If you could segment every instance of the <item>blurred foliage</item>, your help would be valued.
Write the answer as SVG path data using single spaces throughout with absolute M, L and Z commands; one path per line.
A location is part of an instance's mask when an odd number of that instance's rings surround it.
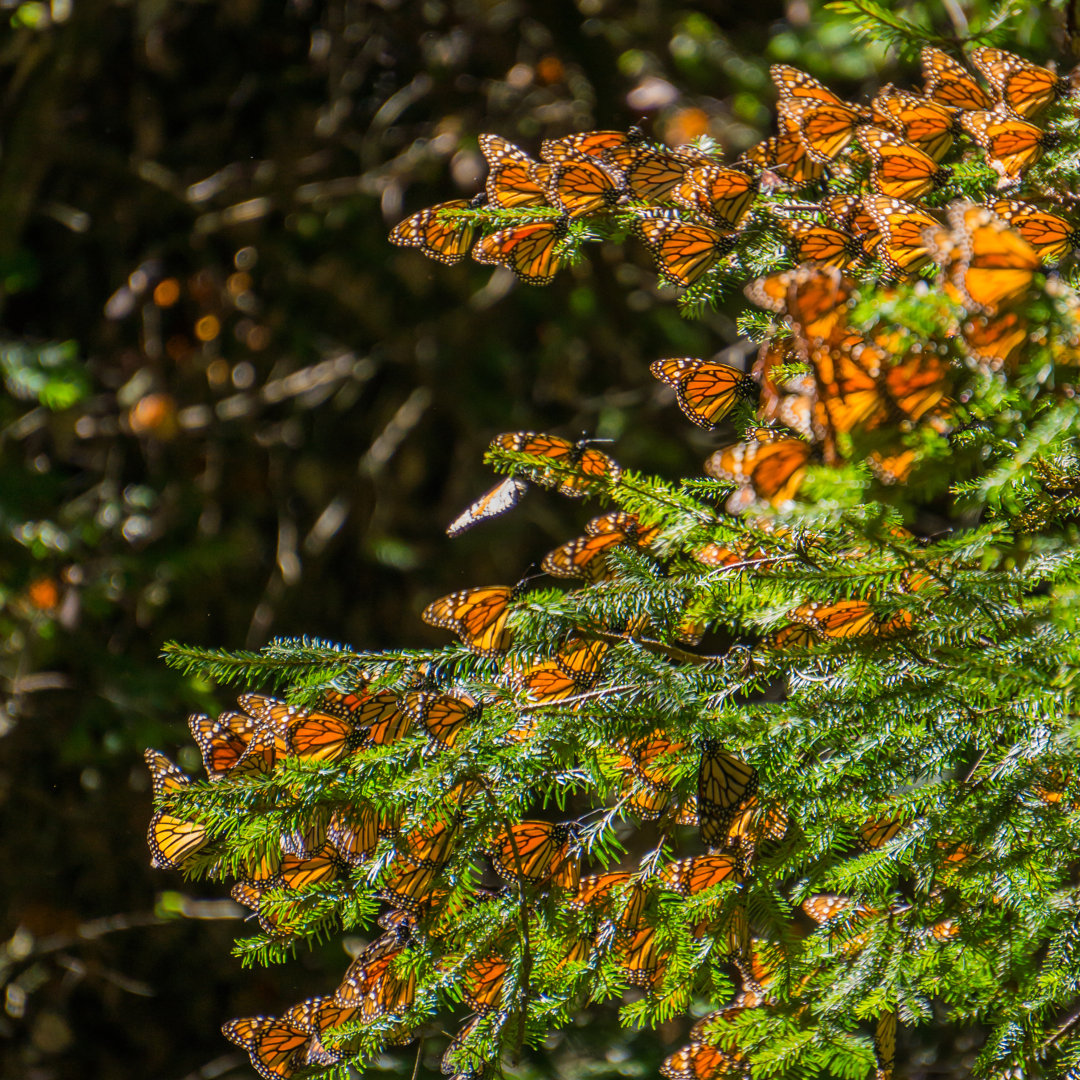
M 719 310 L 690 325 L 660 291 L 644 251 L 604 251 L 544 291 L 516 289 L 478 266 L 444 269 L 386 244 L 386 228 L 414 208 L 475 190 L 483 168 L 476 136 L 492 130 L 527 145 L 577 129 L 645 123 L 669 144 L 708 134 L 733 153 L 761 138 L 770 113 L 769 63 L 797 63 L 852 99 L 914 70 L 908 61 L 854 38 L 855 16 L 800 0 L 748 9 L 736 4 L 460 2 L 120 3 L 108 0 L 4 4 L 2 156 L 0 160 L 0 439 L 0 799 L 7 824 L 0 847 L 4 881 L 0 1074 L 36 1077 L 212 1076 L 247 1067 L 218 1035 L 219 1017 L 268 1010 L 323 983 L 341 955 L 308 955 L 282 975 L 241 973 L 229 950 L 240 908 L 158 891 L 140 836 L 150 810 L 141 747 L 185 742 L 184 716 L 215 701 L 212 688 L 163 669 L 156 659 L 162 640 L 257 646 L 273 635 L 307 632 L 365 647 L 438 640 L 416 617 L 424 602 L 462 583 L 505 579 L 570 531 L 565 508 L 539 495 L 501 529 L 499 546 L 473 534 L 450 547 L 442 525 L 489 483 L 479 459 L 492 434 L 517 427 L 618 437 L 624 465 L 685 472 L 709 443 L 661 405 L 646 366 L 659 355 L 708 355 L 737 341 L 732 311 Z M 562 1033 L 526 1076 L 572 1071 L 585 1043 L 600 1038 L 610 1076 L 651 1073 L 663 1052 L 651 1039 L 607 1028 Z M 990 10 L 980 1 L 897 5 L 896 12 L 951 36 Z M 1010 39 L 1039 56 L 1060 55 L 1060 14 L 1030 5 Z M 178 914 L 220 921 L 209 928 L 184 922 Z

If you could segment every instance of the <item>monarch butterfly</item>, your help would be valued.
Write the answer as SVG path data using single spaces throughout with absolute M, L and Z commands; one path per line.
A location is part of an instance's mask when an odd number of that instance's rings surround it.
M 595 158 L 584 155 L 580 157 L 567 156 L 552 166 L 547 192 L 552 204 L 558 207 L 571 217 L 578 217 L 613 208 L 625 193 L 625 189 L 616 177 L 607 170 L 602 162 Z
M 992 108 L 994 102 L 965 68 L 940 50 L 927 46 L 920 53 L 926 96 L 948 107 L 963 110 L 979 110 Z
M 332 844 L 339 858 L 350 866 L 356 866 L 370 859 L 376 848 L 378 837 L 378 816 L 371 806 L 353 804 L 335 809 L 328 822 L 326 834 L 328 842 Z
M 698 776 L 697 806 L 703 843 L 710 848 L 724 843 L 727 827 L 740 806 L 756 791 L 758 779 L 756 770 L 709 739 L 703 746 Z
M 711 218 L 723 228 L 736 229 L 752 206 L 759 187 L 758 179 L 742 171 L 713 164 L 693 167 L 672 192 L 673 199 L 688 209 Z
M 1080 228 L 1063 218 L 1023 202 L 1007 200 L 999 200 L 991 205 L 992 212 L 1006 222 L 1036 251 L 1041 259 L 1055 263 L 1072 250 L 1080 250 Z
M 806 266 L 757 279 L 746 286 L 744 292 L 752 302 L 771 311 L 788 314 L 799 324 L 803 336 L 808 340 L 828 339 L 846 313 L 847 301 L 851 294 L 852 282 L 834 267 L 824 266 Z
M 838 639 L 855 637 L 880 631 L 881 625 L 873 609 L 865 600 L 847 599 L 829 603 L 812 602 L 800 606 L 790 613 L 793 620 L 813 625 L 824 637 Z
M 890 197 L 878 195 L 864 196 L 864 205 L 875 221 L 884 239 L 876 252 L 891 275 L 900 278 L 919 269 L 930 261 L 929 249 L 924 237 L 925 230 L 938 227 L 937 219 L 909 203 Z
M 508 966 L 506 958 L 494 953 L 470 962 L 463 972 L 461 985 L 463 994 L 470 1008 L 482 1016 L 493 1011 L 502 994 L 502 990 Z
M 524 151 L 500 136 L 483 133 L 479 138 L 480 147 L 490 169 L 485 188 L 488 202 L 496 207 L 507 208 L 548 205 L 546 195 L 550 177 L 550 167 L 534 161 Z
M 612 131 L 596 131 L 575 133 L 561 138 L 544 140 L 541 145 L 540 154 L 541 159 L 546 162 L 559 162 L 569 156 L 586 155 L 603 157 L 606 152 L 618 147 L 639 143 L 644 139 L 644 134 L 639 128 L 633 127 L 628 132 Z
M 400 1013 L 410 1006 L 415 996 L 416 975 L 412 971 L 401 978 L 393 973 L 393 966 L 404 951 L 407 944 L 398 933 L 391 932 L 378 939 L 361 952 L 352 963 L 334 994 L 335 1005 L 359 1009 L 360 1018 L 367 1022 L 387 1014 Z
M 608 550 L 625 542 L 628 538 L 627 534 L 618 530 L 574 539 L 549 552 L 541 562 L 541 570 L 552 576 L 562 578 L 578 578 L 590 583 L 595 583 L 613 575 L 603 556 Z
M 501 265 L 510 269 L 524 284 L 545 285 L 551 283 L 561 261 L 556 249 L 568 233 L 568 218 L 564 216 L 554 221 L 528 222 L 503 229 L 482 238 L 472 249 L 473 259 L 480 264 Z
M 988 47 L 980 47 L 972 51 L 972 61 L 1005 106 L 1018 116 L 1024 118 L 1036 115 L 1058 99 L 1067 96 L 1071 91 L 1070 82 L 1050 69 L 1036 65 L 1012 53 Z
M 475 698 L 463 691 L 453 694 L 414 693 L 407 696 L 402 703 L 404 710 L 414 722 L 424 727 L 436 746 L 443 749 L 451 748 L 459 735 L 467 726 L 478 719 L 484 708 Z
M 802 221 L 784 221 L 784 227 L 792 240 L 793 256 L 799 263 L 812 262 L 831 267 L 842 268 L 865 258 L 864 246 L 859 238 L 829 226 Z
M 300 1031 L 308 1031 L 312 1037 L 307 1047 L 305 1064 L 325 1066 L 339 1063 L 346 1054 L 355 1052 L 355 1037 L 342 1044 L 336 1044 L 331 1048 L 324 1044 L 322 1037 L 327 1031 L 342 1026 L 357 1017 L 358 1009 L 343 1007 L 335 1004 L 332 996 L 309 999 L 291 1007 L 282 1017 L 282 1021 Z
M 964 322 L 961 327 L 961 337 L 968 352 L 974 359 L 988 365 L 993 371 L 1009 365 L 1016 353 L 1028 341 L 1029 325 L 1027 318 L 1012 311 L 996 313 L 993 317 L 979 315 Z
M 400 857 L 415 866 L 439 869 L 447 862 L 451 854 L 458 825 L 456 821 L 440 821 L 420 826 L 397 841 Z
M 306 1064 L 305 1057 L 310 1035 L 275 1017 L 258 1016 L 232 1019 L 222 1026 L 222 1032 L 225 1037 L 248 1052 L 252 1066 L 259 1075 L 267 1080 L 286 1080 Z
M 540 566 L 544 572 L 560 578 L 578 578 L 594 583 L 610 575 L 604 555 L 611 548 L 626 542 L 645 549 L 658 532 L 657 528 L 641 529 L 634 515 L 614 511 L 594 519 L 586 525 L 586 536 L 572 540 L 548 553 Z
M 727 832 L 725 847 L 738 851 L 745 863 L 752 859 L 760 842 L 766 839 L 777 841 L 783 839 L 787 831 L 789 820 L 788 815 L 779 807 L 764 807 L 755 794 L 749 798 L 733 818 Z
M 791 500 L 801 484 L 810 455 L 810 445 L 775 429 L 760 429 L 753 440 L 741 442 L 721 448 L 708 458 L 704 467 L 706 474 L 714 478 L 738 484 L 748 494 L 778 507 Z M 734 505 L 743 505 L 738 499 Z
M 398 246 L 417 247 L 427 256 L 450 266 L 464 259 L 470 248 L 477 230 L 476 221 L 457 216 L 458 212 L 482 206 L 482 195 L 469 200 L 454 200 L 423 209 L 400 222 L 390 231 L 389 240 Z
M 687 746 L 686 742 L 674 741 L 663 731 L 658 730 L 633 745 L 628 751 L 626 763 L 641 782 L 656 790 L 669 791 L 671 778 L 678 767 L 678 756 Z
M 1045 149 L 1050 149 L 1058 145 L 1061 137 L 1055 132 L 1048 132 L 1026 121 L 1015 118 L 1004 110 L 996 109 L 992 111 L 976 111 L 964 113 L 961 120 L 965 129 L 983 150 L 986 163 L 1005 178 L 1017 177 L 1038 160 Z
M 185 820 L 159 810 L 152 816 L 148 829 L 147 839 L 151 854 L 151 866 L 157 869 L 180 869 L 187 860 L 208 845 L 210 840 L 206 826 L 191 820 Z M 147 749 L 143 756 L 150 770 L 155 800 L 182 789 L 192 782 L 190 778 L 164 755 L 154 749 Z
M 907 822 L 901 816 L 890 816 L 871 819 L 863 823 L 858 830 L 856 843 L 858 849 L 865 852 L 879 849 L 894 837 L 906 826 Z
M 660 1074 L 670 1080 L 720 1080 L 725 1077 L 746 1076 L 746 1062 L 742 1055 L 729 1053 L 717 1046 L 701 1042 L 695 1042 L 683 1047 L 664 1061 L 660 1068 Z
M 890 85 L 882 89 L 871 104 L 873 119 L 876 124 L 894 129 L 909 143 L 917 147 L 936 161 L 940 161 L 948 152 L 955 138 L 962 130 L 957 112 L 935 101 L 900 90 Z
M 507 623 L 511 603 L 517 596 L 517 589 L 501 586 L 482 586 L 453 593 L 429 604 L 422 613 L 422 620 L 431 625 L 455 631 L 469 649 L 483 656 L 492 656 L 505 651 L 509 647 L 511 636 Z
M 809 74 L 791 66 L 782 64 L 773 64 L 769 70 L 770 77 L 777 88 L 782 99 L 806 99 L 827 104 L 842 105 L 845 103 L 838 96 Z
M 509 833 L 501 833 L 491 854 L 496 872 L 505 879 L 514 882 L 576 889 L 580 879 L 580 857 L 570 851 L 571 830 L 568 825 L 537 821 L 525 821 L 511 826 Z
M 326 832 L 330 815 L 325 809 L 320 808 L 295 819 L 296 824 L 290 829 L 283 823 L 279 844 L 282 853 L 304 858 L 310 857 L 326 843 Z
M 904 200 L 915 199 L 945 184 L 952 175 L 951 169 L 939 166 L 935 159 L 890 131 L 870 127 L 859 137 L 871 155 L 873 166 L 870 177 L 873 189 L 881 195 Z
M 621 170 L 628 190 L 633 198 L 646 202 L 658 202 L 666 200 L 686 179 L 691 171 L 699 166 L 712 163 L 706 155 L 687 149 L 675 151 L 654 149 L 647 147 L 615 148 L 606 155 L 606 159 L 613 167 Z
M 273 732 L 264 727 L 260 728 L 230 771 L 230 775 L 235 776 L 253 775 L 266 776 L 272 772 L 279 756 L 279 746 L 281 739 Z
M 801 188 L 820 180 L 824 176 L 826 165 L 808 154 L 802 141 L 797 123 L 780 112 L 777 117 L 779 132 L 743 153 L 743 160 L 751 165 L 771 169 L 794 187 Z
M 704 275 L 735 246 L 734 233 L 687 222 L 668 212 L 656 212 L 649 216 L 640 216 L 634 224 L 634 231 L 650 250 L 658 265 L 658 273 L 674 285 L 688 287 Z
M 297 756 L 318 761 L 334 762 L 356 749 L 362 741 L 364 732 L 348 720 L 317 711 L 303 713 L 291 723 L 288 729 L 289 752 Z
M 782 97 L 778 106 L 779 111 L 795 127 L 807 153 L 813 160 L 828 164 L 852 142 L 859 127 L 870 122 L 864 111 L 839 101 L 829 102 L 809 97 Z
M 873 217 L 866 211 L 859 196 L 849 195 L 835 195 L 822 201 L 822 208 L 828 218 L 842 230 L 855 236 L 859 241 L 865 255 L 873 257 L 877 246 L 882 240 L 881 232 Z
M 527 482 L 517 477 L 506 477 L 469 506 L 446 527 L 447 536 L 456 537 L 483 521 L 500 516 L 518 505 L 528 488 Z
M 834 894 L 816 894 L 808 898 L 801 905 L 802 910 L 818 925 L 822 925 L 851 908 L 854 902 L 851 898 Z
M 693 422 L 706 429 L 712 429 L 718 425 L 740 398 L 748 397 L 756 392 L 758 384 L 743 371 L 719 362 L 688 358 L 670 358 L 655 361 L 650 367 L 651 374 L 675 390 L 679 407 Z
M 736 858 L 727 854 L 696 856 L 680 860 L 665 867 L 660 875 L 660 880 L 674 891 L 684 896 L 691 896 L 710 888 L 727 880 L 739 883 L 743 880 Z
M 390 862 L 379 884 L 379 888 L 376 894 L 379 898 L 411 914 L 421 909 L 431 898 L 431 887 L 439 872 L 439 868 L 428 865 L 415 865 L 399 856 Z
M 550 704 L 567 700 L 591 685 L 591 680 L 584 684 L 566 671 L 554 660 L 547 660 L 527 666 L 516 674 L 514 680 L 515 686 L 520 693 L 534 703 Z M 515 727 L 509 734 L 519 740 L 532 735 L 535 728 L 534 724 Z
M 617 966 L 621 968 L 625 977 L 630 985 L 648 989 L 654 989 L 662 980 L 666 964 L 660 954 L 653 927 L 645 926 L 639 928 L 630 938 L 618 941 L 612 953 L 612 957 Z
M 253 693 L 244 693 L 238 697 L 238 705 L 246 713 L 250 714 L 258 723 L 261 732 L 271 737 L 275 749 L 281 752 L 288 751 L 287 729 L 290 722 L 303 711 L 301 707 L 264 695 Z
M 528 474 L 533 481 L 547 487 L 553 487 L 561 494 L 577 498 L 599 492 L 604 482 L 615 483 L 621 472 L 620 466 L 608 456 L 592 448 L 585 437 L 575 442 L 556 436 L 530 432 L 515 432 L 498 435 L 491 443 L 491 448 L 515 452 L 539 459 L 543 464 L 531 467 Z
M 615 871 L 592 876 L 581 879 L 576 892 L 569 900 L 568 905 L 572 910 L 582 911 L 602 907 L 611 899 L 611 891 L 617 886 L 625 884 L 631 880 L 631 873 L 622 871 Z
M 1038 255 L 1027 241 L 984 207 L 957 202 L 949 210 L 950 231 L 940 229 L 928 230 L 927 242 L 934 247 L 933 257 L 948 270 L 951 283 L 969 307 L 991 313 L 1003 303 L 1021 295 L 1029 288 L 1040 265 Z
M 342 866 L 336 850 L 331 844 L 326 844 L 308 858 L 287 854 L 282 857 L 279 873 L 280 884 L 290 890 L 300 889 L 308 885 L 332 881 L 339 876 Z
M 208 777 L 212 780 L 220 780 L 234 767 L 247 748 L 258 727 L 256 721 L 245 713 L 234 711 L 224 711 L 215 720 L 203 714 L 194 714 L 189 717 L 189 729 L 201 753 Z
M 359 741 L 358 749 L 364 749 L 370 746 L 388 745 L 404 737 L 411 728 L 412 719 L 403 712 L 395 694 L 389 691 L 376 691 L 363 689 L 348 693 L 333 690 L 324 692 L 324 712 L 349 721 L 356 730 Z
M 874 1040 L 874 1048 L 877 1065 L 875 1080 L 892 1080 L 894 1070 L 897 1027 L 897 1014 L 893 1009 L 879 1015 L 875 1023 Z

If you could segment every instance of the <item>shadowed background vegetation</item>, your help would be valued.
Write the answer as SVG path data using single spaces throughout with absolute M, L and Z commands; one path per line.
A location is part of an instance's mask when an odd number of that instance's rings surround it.
M 386 243 L 387 228 L 412 210 L 478 190 L 484 170 L 476 136 L 495 131 L 535 152 L 541 138 L 638 122 L 672 145 L 707 133 L 733 156 L 766 134 L 773 100 L 767 65 L 794 62 L 854 100 L 888 80 L 909 81 L 915 66 L 852 37 L 849 21 L 803 0 L 699 4 L 493 0 L 159 3 L 4 3 L 0 212 L 0 774 L 2 907 L 0 911 L 0 1074 L 34 1078 L 248 1076 L 246 1062 L 218 1034 L 223 1018 L 277 1008 L 335 982 L 346 962 L 337 941 L 278 970 L 244 972 L 229 950 L 243 911 L 209 887 L 151 870 L 143 837 L 151 806 L 141 749 L 188 747 L 187 714 L 229 706 L 233 694 L 168 672 L 157 659 L 163 641 L 256 648 L 277 635 L 309 634 L 366 648 L 443 642 L 417 615 L 429 599 L 465 585 L 514 581 L 522 567 L 577 530 L 590 511 L 538 490 L 511 516 L 451 543 L 443 526 L 493 481 L 481 454 L 494 433 L 521 428 L 611 438 L 623 466 L 690 474 L 720 438 L 691 431 L 646 371 L 658 356 L 708 356 L 734 345 L 738 299 L 692 323 L 683 319 L 639 246 L 606 244 L 546 289 L 522 289 L 507 272 L 466 263 L 450 270 Z M 582 1057 L 595 1075 L 652 1075 L 663 1054 L 654 1040 L 603 1026 L 559 1034 L 524 1073 L 578 1075 Z M 1038 58 L 1061 56 L 1064 14 L 1024 4 L 1009 41 Z M 965 6 L 905 4 L 906 13 L 962 38 Z M 409 1075 L 414 1047 L 376 1067 Z

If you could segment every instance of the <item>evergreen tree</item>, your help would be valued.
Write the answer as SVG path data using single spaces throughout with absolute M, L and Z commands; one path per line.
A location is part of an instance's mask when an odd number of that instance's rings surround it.
M 977 40 L 965 63 L 923 42 L 923 86 L 851 105 L 799 70 L 776 66 L 779 134 L 730 164 L 709 144 L 671 150 L 633 132 L 589 132 L 543 144 L 538 161 L 495 135 L 481 141 L 491 169 L 482 198 L 423 210 L 396 227 L 390 238 L 448 263 L 472 255 L 543 285 L 591 239 L 641 238 L 688 312 L 744 286 L 752 303 L 739 324 L 760 350 L 751 375 L 716 361 L 665 357 L 652 370 L 695 424 L 742 433 L 707 459 L 704 478 L 668 480 L 619 468 L 617 447 L 522 431 L 497 436 L 488 457 L 504 480 L 451 527 L 486 527 L 533 486 L 597 504 L 583 534 L 549 553 L 541 569 L 576 586 L 562 590 L 528 572 L 517 585 L 481 585 L 432 602 L 423 617 L 461 640 L 440 650 L 364 653 L 320 640 L 282 640 L 255 654 L 168 647 L 168 661 L 183 670 L 284 695 L 243 694 L 237 711 L 190 719 L 210 779 L 196 782 L 148 750 L 159 805 L 149 832 L 154 864 L 236 881 L 232 895 L 255 912 L 261 932 L 237 945 L 245 962 L 270 963 L 340 931 L 373 936 L 335 987 L 274 1017 L 230 1020 L 224 1031 L 271 1078 L 366 1059 L 458 1015 L 443 1070 L 457 1076 L 492 1076 L 592 1003 L 621 998 L 620 1021 L 649 1029 L 694 1010 L 690 1041 L 661 1067 L 670 1080 L 703 1080 L 733 1074 L 891 1077 L 895 1045 L 946 1044 L 945 1028 L 973 1033 L 979 1075 L 1067 1075 L 1080 1057 L 1075 746 L 1079 471 L 1075 390 L 1080 322 L 1076 275 L 1077 98 L 1070 80 Z M 851 9 L 910 48 L 920 29 L 862 2 Z

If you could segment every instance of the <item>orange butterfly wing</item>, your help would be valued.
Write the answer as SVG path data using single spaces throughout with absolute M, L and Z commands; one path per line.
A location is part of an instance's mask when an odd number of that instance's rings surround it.
M 524 283 L 532 285 L 545 285 L 551 282 L 560 265 L 560 257 L 557 249 L 567 232 L 567 223 L 563 218 L 556 221 L 531 222 L 502 229 L 483 238 L 473 248 L 473 259 L 482 264 L 507 266 Z
M 649 367 L 653 376 L 675 389 L 679 406 L 686 415 L 699 426 L 709 429 L 715 427 L 734 406 L 739 399 L 753 394 L 757 388 L 756 383 L 742 371 L 726 364 L 690 358 L 670 358 L 656 361 Z
M 469 209 L 473 205 L 472 200 L 452 200 L 417 212 L 396 225 L 389 234 L 390 241 L 399 246 L 416 247 L 429 257 L 449 265 L 455 264 L 465 258 L 472 244 L 477 228 L 476 222 L 455 217 L 453 212 Z
M 453 630 L 471 650 L 485 656 L 495 655 L 506 650 L 512 638 L 506 624 L 513 590 L 503 586 L 486 586 L 459 591 L 435 601 L 424 610 L 421 617 L 427 624 Z
M 687 222 L 676 217 L 658 215 L 639 218 L 635 223 L 635 232 L 650 250 L 657 262 L 659 273 L 674 285 L 688 287 L 710 270 L 734 245 L 734 234 Z
M 965 110 L 976 110 L 992 108 L 993 101 L 965 68 L 940 50 L 927 46 L 920 52 L 926 90 L 926 96 L 950 108 Z

